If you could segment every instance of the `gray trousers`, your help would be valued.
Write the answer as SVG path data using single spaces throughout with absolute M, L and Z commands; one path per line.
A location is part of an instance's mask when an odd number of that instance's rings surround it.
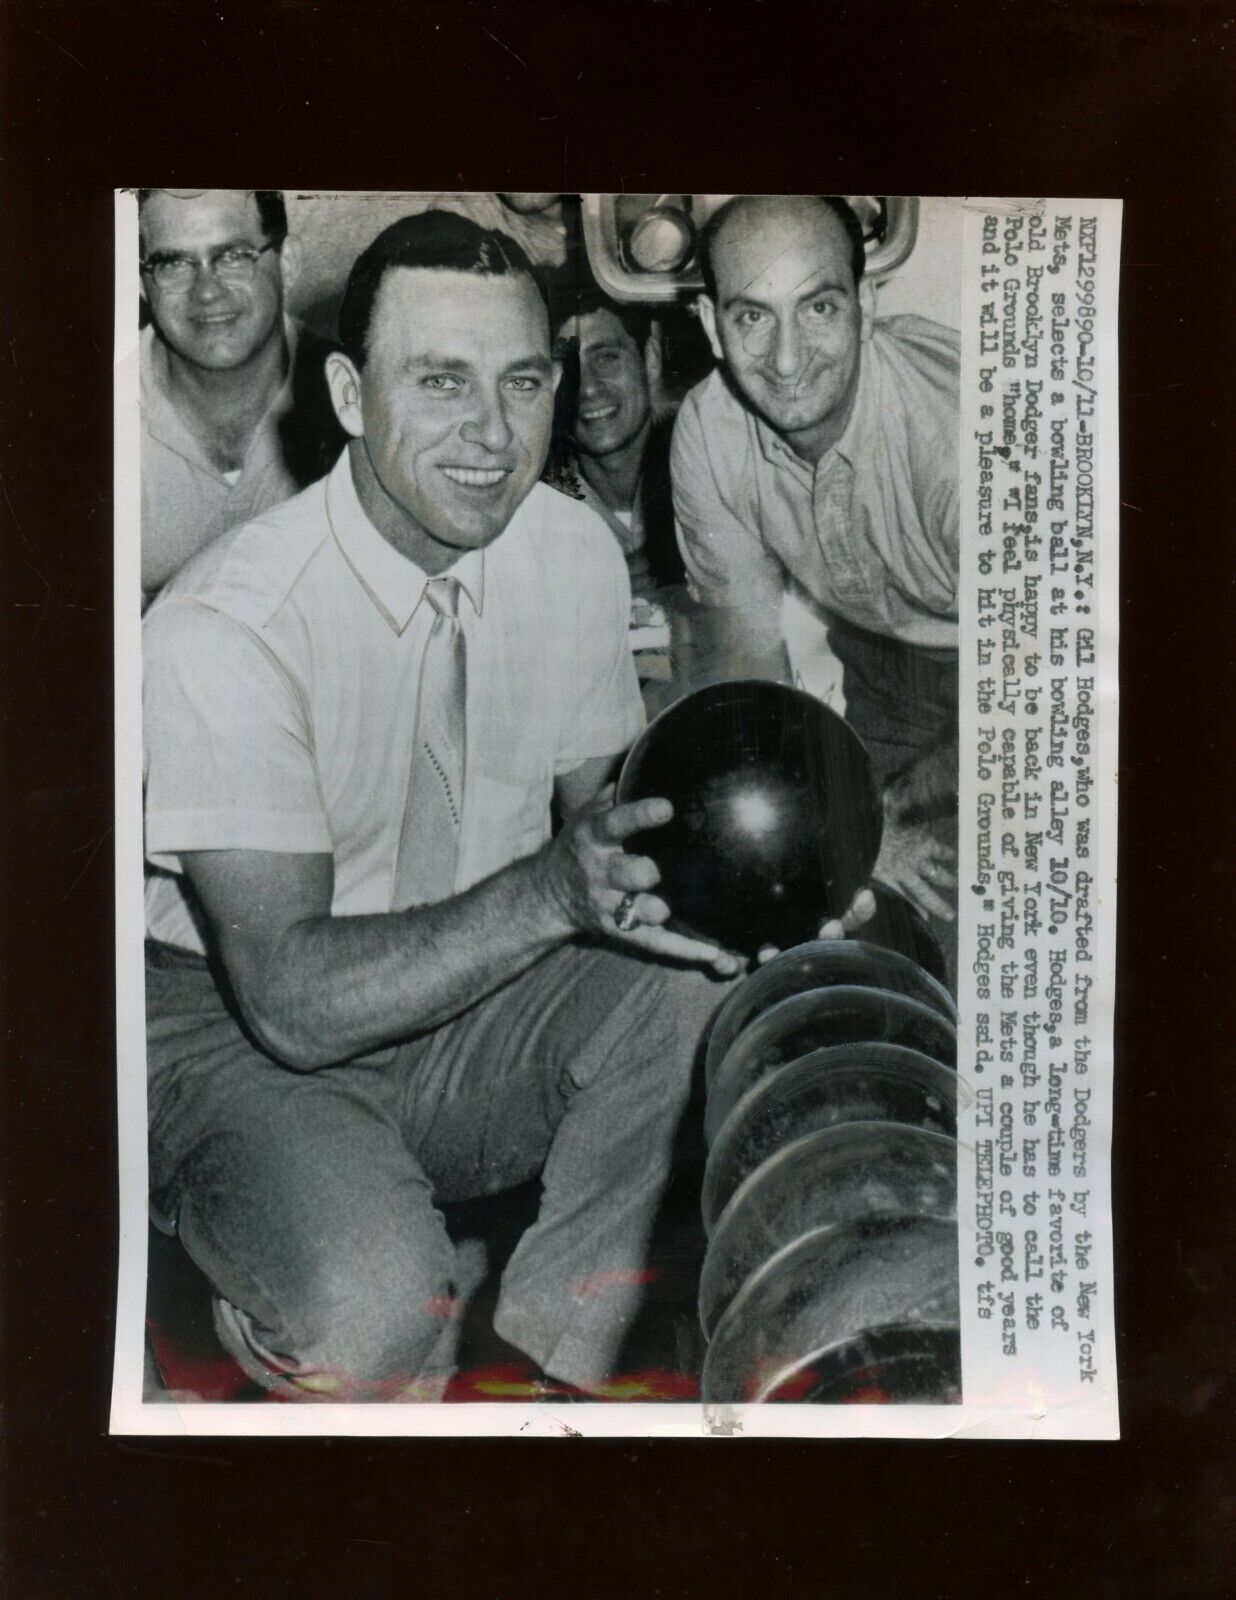
M 915 646 L 865 631 L 834 617 L 829 626 L 829 641 L 842 666 L 847 718 L 868 749 L 877 783 L 881 788 L 911 767 L 931 749 L 956 737 L 959 711 L 958 652 Z M 957 795 L 955 786 L 937 797 L 930 828 L 938 840 L 955 848 L 958 842 Z M 943 955 L 951 989 L 957 988 L 957 923 L 932 917 L 928 925 Z
M 225 1343 L 253 1378 L 295 1398 L 405 1400 L 437 1398 L 452 1368 L 460 1284 L 455 1254 L 436 1203 L 482 1197 L 543 1174 L 542 1208 L 505 1269 L 495 1323 L 496 1331 L 558 1380 L 593 1388 L 607 1376 L 638 1306 L 650 1226 L 669 1175 L 672 1141 L 708 1025 L 728 990 L 706 975 L 634 959 L 610 949 L 573 944 L 560 949 L 447 1025 L 402 1045 L 385 1065 L 357 1062 L 304 1074 L 281 1067 L 251 1044 L 230 1012 L 204 959 L 154 944 L 146 948 L 151 1198 L 216 1291 L 216 1324 Z
M 847 719 L 863 740 L 873 764 L 876 781 L 881 788 L 920 759 L 929 749 L 956 736 L 959 700 L 957 651 L 916 646 L 863 630 L 836 617 L 829 618 L 829 642 L 842 666 Z M 956 795 L 950 797 L 955 817 Z

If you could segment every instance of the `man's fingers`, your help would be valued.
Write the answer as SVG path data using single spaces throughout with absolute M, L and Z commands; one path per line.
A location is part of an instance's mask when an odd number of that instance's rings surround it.
M 914 904 L 928 917 L 933 916 L 944 921 L 953 921 L 954 911 L 951 902 L 940 895 L 932 885 L 920 875 L 915 875 L 908 880 L 905 886 L 905 891 Z
M 779 948 L 770 944 L 761 947 L 757 954 L 757 964 L 762 966 L 779 954 Z
M 823 923 L 818 931 L 817 938 L 823 941 L 840 940 L 860 930 L 875 914 L 877 907 L 874 893 L 865 887 L 856 893 L 850 905 L 841 917 L 832 918 Z
M 842 926 L 845 933 L 850 933 L 860 928 L 875 915 L 877 905 L 874 893 L 868 888 L 863 888 L 857 893 L 841 919 Z
M 909 876 L 919 883 L 929 886 L 934 891 L 951 900 L 956 890 L 957 882 L 956 874 L 951 868 L 929 860 L 919 865 Z
M 659 869 L 649 857 L 612 852 L 605 863 L 607 879 L 610 886 L 622 892 L 637 893 L 653 889 L 660 880 Z
M 628 932 L 637 930 L 641 927 L 658 927 L 667 921 L 671 914 L 668 905 L 658 897 L 645 893 L 636 893 L 630 909 L 631 914 L 635 919 L 630 930 L 622 928 L 618 931 Z M 626 896 L 622 896 L 611 910 L 612 916 L 626 900 Z
M 644 926 L 623 936 L 624 941 L 663 958 L 698 965 L 702 964 L 711 967 L 721 976 L 735 976 L 742 970 L 744 965 L 742 958 L 713 944 L 676 933 L 662 927 Z
M 673 817 L 673 807 L 667 799 L 650 798 L 612 807 L 600 815 L 599 824 L 602 837 L 616 843 L 621 842 L 629 836 L 642 830 L 662 826 Z
M 921 869 L 887 873 L 879 872 L 874 875 L 879 881 L 905 897 L 926 917 L 936 917 L 944 921 L 953 921 L 955 913 L 951 898 L 944 897 L 933 883 L 923 876 Z

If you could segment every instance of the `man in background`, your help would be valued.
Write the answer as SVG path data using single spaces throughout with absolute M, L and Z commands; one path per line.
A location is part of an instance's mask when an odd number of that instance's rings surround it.
M 300 263 L 298 243 L 289 237 L 285 202 L 278 190 L 139 190 L 139 230 L 142 291 L 150 319 L 140 341 L 142 432 L 142 589 L 149 599 L 187 560 L 217 536 L 280 503 L 331 469 L 345 439 L 330 404 L 323 366 L 330 347 L 287 317 L 284 304 Z
M 711 609 L 720 652 L 730 672 L 787 679 L 790 665 L 780 629 L 786 585 L 795 584 L 827 624 L 830 646 L 842 665 L 847 717 L 866 744 L 884 794 L 885 838 L 875 875 L 939 922 L 954 917 L 957 801 L 958 339 L 954 332 L 914 316 L 875 321 L 861 226 L 845 201 L 835 197 L 736 197 L 713 214 L 702 233 L 700 253 L 705 282 L 699 315 L 720 367 L 686 396 L 676 422 L 672 454 L 673 491 L 679 534 L 693 595 Z
M 572 416 L 567 418 L 571 450 L 559 474 L 608 525 L 626 558 L 634 598 L 652 600 L 658 589 L 683 581 L 684 569 L 675 538 L 669 462 L 672 418 L 657 416 L 653 402 L 660 379 L 660 342 L 647 307 L 614 303 L 593 284 L 571 289 L 556 307 L 556 332 L 559 343 L 568 342 L 578 357 L 578 378 Z

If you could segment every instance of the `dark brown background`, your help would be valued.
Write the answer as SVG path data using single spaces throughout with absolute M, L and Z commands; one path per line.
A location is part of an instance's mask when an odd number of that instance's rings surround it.
M 1217 4 L 1094 4 L 704 5 L 678 0 L 561 4 L 80 3 L 0 4 L 0 308 L 0 521 L 3 531 L 3 994 L 3 1544 L 4 1590 L 25 1600 L 248 1595 L 377 1599 L 436 1591 L 509 1600 L 542 1595 L 1218 1595 L 1233 1552 L 1231 1212 L 1233 967 L 1227 906 L 1232 808 L 1232 64 L 1236 27 Z M 112 186 L 136 182 L 388 188 L 495 188 L 498 182 L 559 182 L 561 189 L 808 190 L 1123 196 L 1127 200 L 1122 284 L 1123 640 L 1116 1203 L 1123 1443 L 1110 1445 L 114 1440 L 106 1436 L 117 1243 L 110 808 Z

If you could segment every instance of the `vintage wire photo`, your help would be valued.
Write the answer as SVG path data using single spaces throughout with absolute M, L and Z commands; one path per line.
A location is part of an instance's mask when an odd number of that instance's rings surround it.
M 116 473 L 118 1010 L 122 1231 L 112 1429 L 120 1433 L 1113 1436 L 1117 1430 L 1109 1177 L 1115 872 L 1118 202 L 983 197 L 319 193 L 151 188 L 117 193 Z

